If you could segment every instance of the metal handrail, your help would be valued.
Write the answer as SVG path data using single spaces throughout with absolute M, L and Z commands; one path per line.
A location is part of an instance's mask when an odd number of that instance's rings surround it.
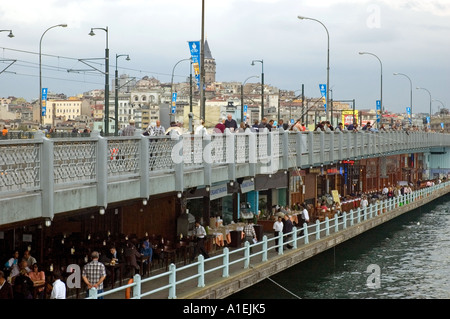
M 206 287 L 205 275 L 222 269 L 222 277 L 230 277 L 229 271 L 231 265 L 243 263 L 243 267 L 238 270 L 248 269 L 250 259 L 261 255 L 261 263 L 268 261 L 267 256 L 268 251 L 279 247 L 278 255 L 271 258 L 275 258 L 284 253 L 284 244 L 293 244 L 293 249 L 302 249 L 298 244 L 302 239 L 304 241 L 303 245 L 310 243 L 310 237 L 319 240 L 340 232 L 345 230 L 350 227 L 357 225 L 394 210 L 406 204 L 410 204 L 419 199 L 430 195 L 438 189 L 450 187 L 450 182 L 443 182 L 443 183 L 411 192 L 411 193 L 392 198 L 381 200 L 363 210 L 359 208 L 340 214 L 335 214 L 331 220 L 327 216 L 323 222 L 316 220 L 316 223 L 309 225 L 304 224 L 302 228 L 293 228 L 292 232 L 269 238 L 264 234 L 262 241 L 252 244 L 245 242 L 244 246 L 231 251 L 226 246 L 223 250 L 223 253 L 206 259 L 200 254 L 196 262 L 177 268 L 175 264 L 170 264 L 169 271 L 144 279 L 142 279 L 138 274 L 134 276 L 134 282 L 114 289 L 97 294 L 95 288 L 90 289 L 89 296 L 85 299 L 95 299 L 101 296 L 105 297 L 127 289 L 131 287 L 135 293 L 133 299 L 139 299 L 151 295 L 166 289 L 169 290 L 168 299 L 175 299 L 177 286 L 192 280 L 197 280 L 197 287 Z M 155 289 L 141 293 L 144 284 L 152 282 L 164 277 L 168 277 L 168 283 Z M 177 278 L 179 274 L 193 267 L 197 267 L 198 271 L 195 275 L 171 282 L 170 279 Z M 220 260 L 221 258 L 224 262 L 218 266 L 207 269 L 207 265 L 215 260 Z M 261 250 L 251 254 L 249 249 L 255 249 L 261 246 Z M 284 242 L 284 236 L 291 235 L 292 239 Z M 278 240 L 278 245 L 269 245 L 274 240 Z M 300 235 L 301 230 L 304 230 L 304 234 Z M 325 236 L 321 235 L 325 232 Z M 240 255 L 244 252 L 243 256 Z

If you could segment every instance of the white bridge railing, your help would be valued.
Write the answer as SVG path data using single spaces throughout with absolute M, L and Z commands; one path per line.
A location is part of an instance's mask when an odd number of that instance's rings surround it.
M 317 221 L 313 224 L 308 225 L 304 224 L 302 228 L 294 228 L 292 232 L 281 236 L 268 238 L 265 234 L 262 241 L 251 245 L 246 241 L 243 247 L 232 250 L 226 247 L 221 254 L 205 259 L 202 255 L 198 255 L 198 261 L 178 268 L 172 263 L 169 267 L 169 271 L 149 277 L 144 279 L 138 274 L 133 277 L 133 283 L 128 284 L 100 293 L 94 287 L 89 292 L 89 296 L 85 299 L 96 299 L 102 296 L 106 298 L 121 291 L 124 297 L 126 288 L 132 290 L 131 299 L 140 299 L 154 296 L 162 291 L 166 292 L 166 297 L 170 299 L 177 299 L 177 291 L 181 285 L 187 285 L 193 288 L 208 286 L 207 275 L 214 273 L 214 280 L 219 276 L 226 278 L 232 275 L 250 267 L 250 259 L 255 264 L 267 262 L 270 255 L 272 259 L 284 254 L 284 244 L 292 244 L 293 250 L 300 249 L 308 243 L 322 239 L 381 215 L 386 214 L 404 205 L 408 205 L 422 198 L 426 198 L 439 189 L 450 188 L 450 181 L 440 184 L 414 191 L 405 195 L 401 195 L 388 199 L 378 201 L 363 210 L 359 208 L 338 214 L 331 219 L 326 218 L 323 222 Z M 278 253 L 269 255 L 269 252 L 278 249 Z M 284 240 L 284 236 L 290 235 L 290 240 Z M 154 288 L 146 290 L 147 285 Z M 185 273 L 195 273 L 186 276 Z M 251 250 L 256 251 L 251 254 Z M 165 283 L 161 284 L 162 279 Z M 233 268 L 234 264 L 238 266 Z

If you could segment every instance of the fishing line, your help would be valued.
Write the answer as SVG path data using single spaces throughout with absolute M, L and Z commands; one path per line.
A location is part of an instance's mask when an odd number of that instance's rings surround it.
M 270 277 L 265 278 L 269 280 L 278 286 L 292 295 L 298 299 L 302 299 L 301 298 L 290 291 L 270 278 Z M 251 268 L 255 269 L 254 268 L 251 264 L 250 267 Z
M 302 299 L 301 298 L 290 291 L 270 278 L 271 277 L 266 278 L 278 286 L 292 295 L 298 299 Z

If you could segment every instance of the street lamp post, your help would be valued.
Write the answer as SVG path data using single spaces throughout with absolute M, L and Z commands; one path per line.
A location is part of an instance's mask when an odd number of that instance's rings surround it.
M 0 62 L 5 62 L 7 61 L 11 63 L 0 71 L 0 75 L 2 73 L 14 63 L 16 62 L 16 60 L 6 59 L 0 59 Z M 14 36 L 12 32 L 12 30 L 0 30 L 0 32 L 9 32 L 8 37 L 13 38 Z
M 246 79 L 245 80 L 241 85 L 241 122 L 243 122 L 244 112 L 243 113 L 244 103 L 244 95 L 243 90 L 244 92 L 244 87 L 247 81 L 252 78 L 259 78 L 259 76 L 251 76 Z
M 329 104 L 329 76 L 330 64 L 329 60 L 330 52 L 330 39 L 328 30 L 324 24 L 320 21 L 316 19 L 310 18 L 308 17 L 298 16 L 298 19 L 303 20 L 310 20 L 315 21 L 319 23 L 325 28 L 327 35 L 327 80 L 326 87 L 327 85 L 326 91 L 327 89 L 326 96 L 326 101 L 327 105 L 326 116 L 327 120 L 329 117 L 329 112 L 328 108 Z M 333 126 L 332 120 L 331 118 L 331 123 Z
M 172 104 L 173 87 L 173 83 L 174 73 L 176 66 L 180 63 L 184 61 L 191 61 L 191 58 L 185 58 L 187 59 L 182 59 L 177 62 L 174 66 L 172 71 L 171 82 L 171 91 L 170 100 Z M 171 107 L 169 107 L 169 110 L 170 122 L 172 122 L 172 116 Z M 171 104 L 169 105 L 173 106 Z M 176 108 L 176 103 L 175 106 Z
M 443 102 L 439 100 L 435 99 L 432 100 L 438 102 L 443 106 L 441 107 L 445 108 L 445 106 Z M 440 107 L 438 107 L 438 116 L 440 116 Z
M 205 92 L 205 65 L 204 67 L 205 61 L 204 56 L 205 36 L 204 32 L 205 26 L 205 0 L 202 0 L 201 26 L 201 31 L 200 64 L 200 88 L 199 86 L 200 92 L 200 118 L 204 120 L 206 120 Z
M 368 52 L 359 52 L 360 55 L 362 55 L 366 54 L 371 55 L 378 59 L 380 66 L 381 73 L 380 74 L 380 102 L 381 112 L 381 116 L 380 120 L 382 124 L 382 114 L 384 113 L 383 102 L 383 68 L 382 63 L 379 57 L 376 55 L 372 53 Z
M 0 30 L 0 32 L 9 32 L 8 37 L 13 38 L 14 36 L 12 32 L 12 30 Z
M 421 89 L 427 91 L 429 95 L 430 100 L 429 103 L 429 128 L 431 128 L 431 124 L 432 108 L 432 98 L 431 94 L 429 90 L 425 88 L 418 87 L 415 89 Z
M 412 96 L 412 82 L 410 78 L 410 77 L 405 74 L 401 73 L 392 73 L 395 75 L 401 75 L 405 77 L 409 80 L 410 84 L 410 106 L 411 120 L 412 122 L 413 113 Z
M 261 63 L 262 70 L 261 75 L 261 81 L 262 85 L 261 92 L 261 120 L 263 119 L 264 115 L 264 70 L 263 66 L 264 64 L 263 60 L 253 60 L 251 64 L 253 67 L 255 64 L 255 62 L 257 62 Z
M 122 56 L 126 56 L 126 60 L 129 61 L 130 59 L 128 54 L 119 54 L 121 55 L 116 54 L 116 58 L 115 79 L 115 131 L 114 133 L 116 137 L 118 134 L 118 103 L 119 87 L 118 68 L 118 58 Z
M 104 116 L 105 130 L 105 135 L 106 137 L 109 133 L 109 58 L 108 37 L 108 27 L 104 28 L 91 28 L 91 30 L 89 34 L 90 36 L 94 36 L 95 34 L 93 30 L 101 30 L 105 31 L 106 35 L 105 61 L 105 94 L 104 92 L 105 98 L 105 112 Z
M 42 55 L 41 51 L 42 47 L 42 40 L 47 31 L 49 31 L 51 29 L 58 27 L 67 27 L 67 24 L 60 24 L 47 28 L 41 36 L 39 46 L 39 73 L 40 91 L 39 95 L 40 111 L 40 125 L 44 124 L 42 122 L 43 113 L 42 115 Z M 11 37 L 11 32 L 9 36 Z

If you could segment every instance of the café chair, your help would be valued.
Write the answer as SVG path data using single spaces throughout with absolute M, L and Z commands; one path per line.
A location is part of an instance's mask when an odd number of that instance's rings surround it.
M 176 249 L 171 246 L 165 245 L 164 245 L 161 251 L 161 253 L 163 257 L 163 264 L 165 264 L 166 272 L 168 269 L 169 262 L 174 263 L 176 263 Z
M 190 243 L 187 241 L 181 241 L 177 243 L 177 254 L 179 258 L 183 258 L 184 264 L 185 266 L 187 262 L 189 260 L 192 253 L 190 248 Z

